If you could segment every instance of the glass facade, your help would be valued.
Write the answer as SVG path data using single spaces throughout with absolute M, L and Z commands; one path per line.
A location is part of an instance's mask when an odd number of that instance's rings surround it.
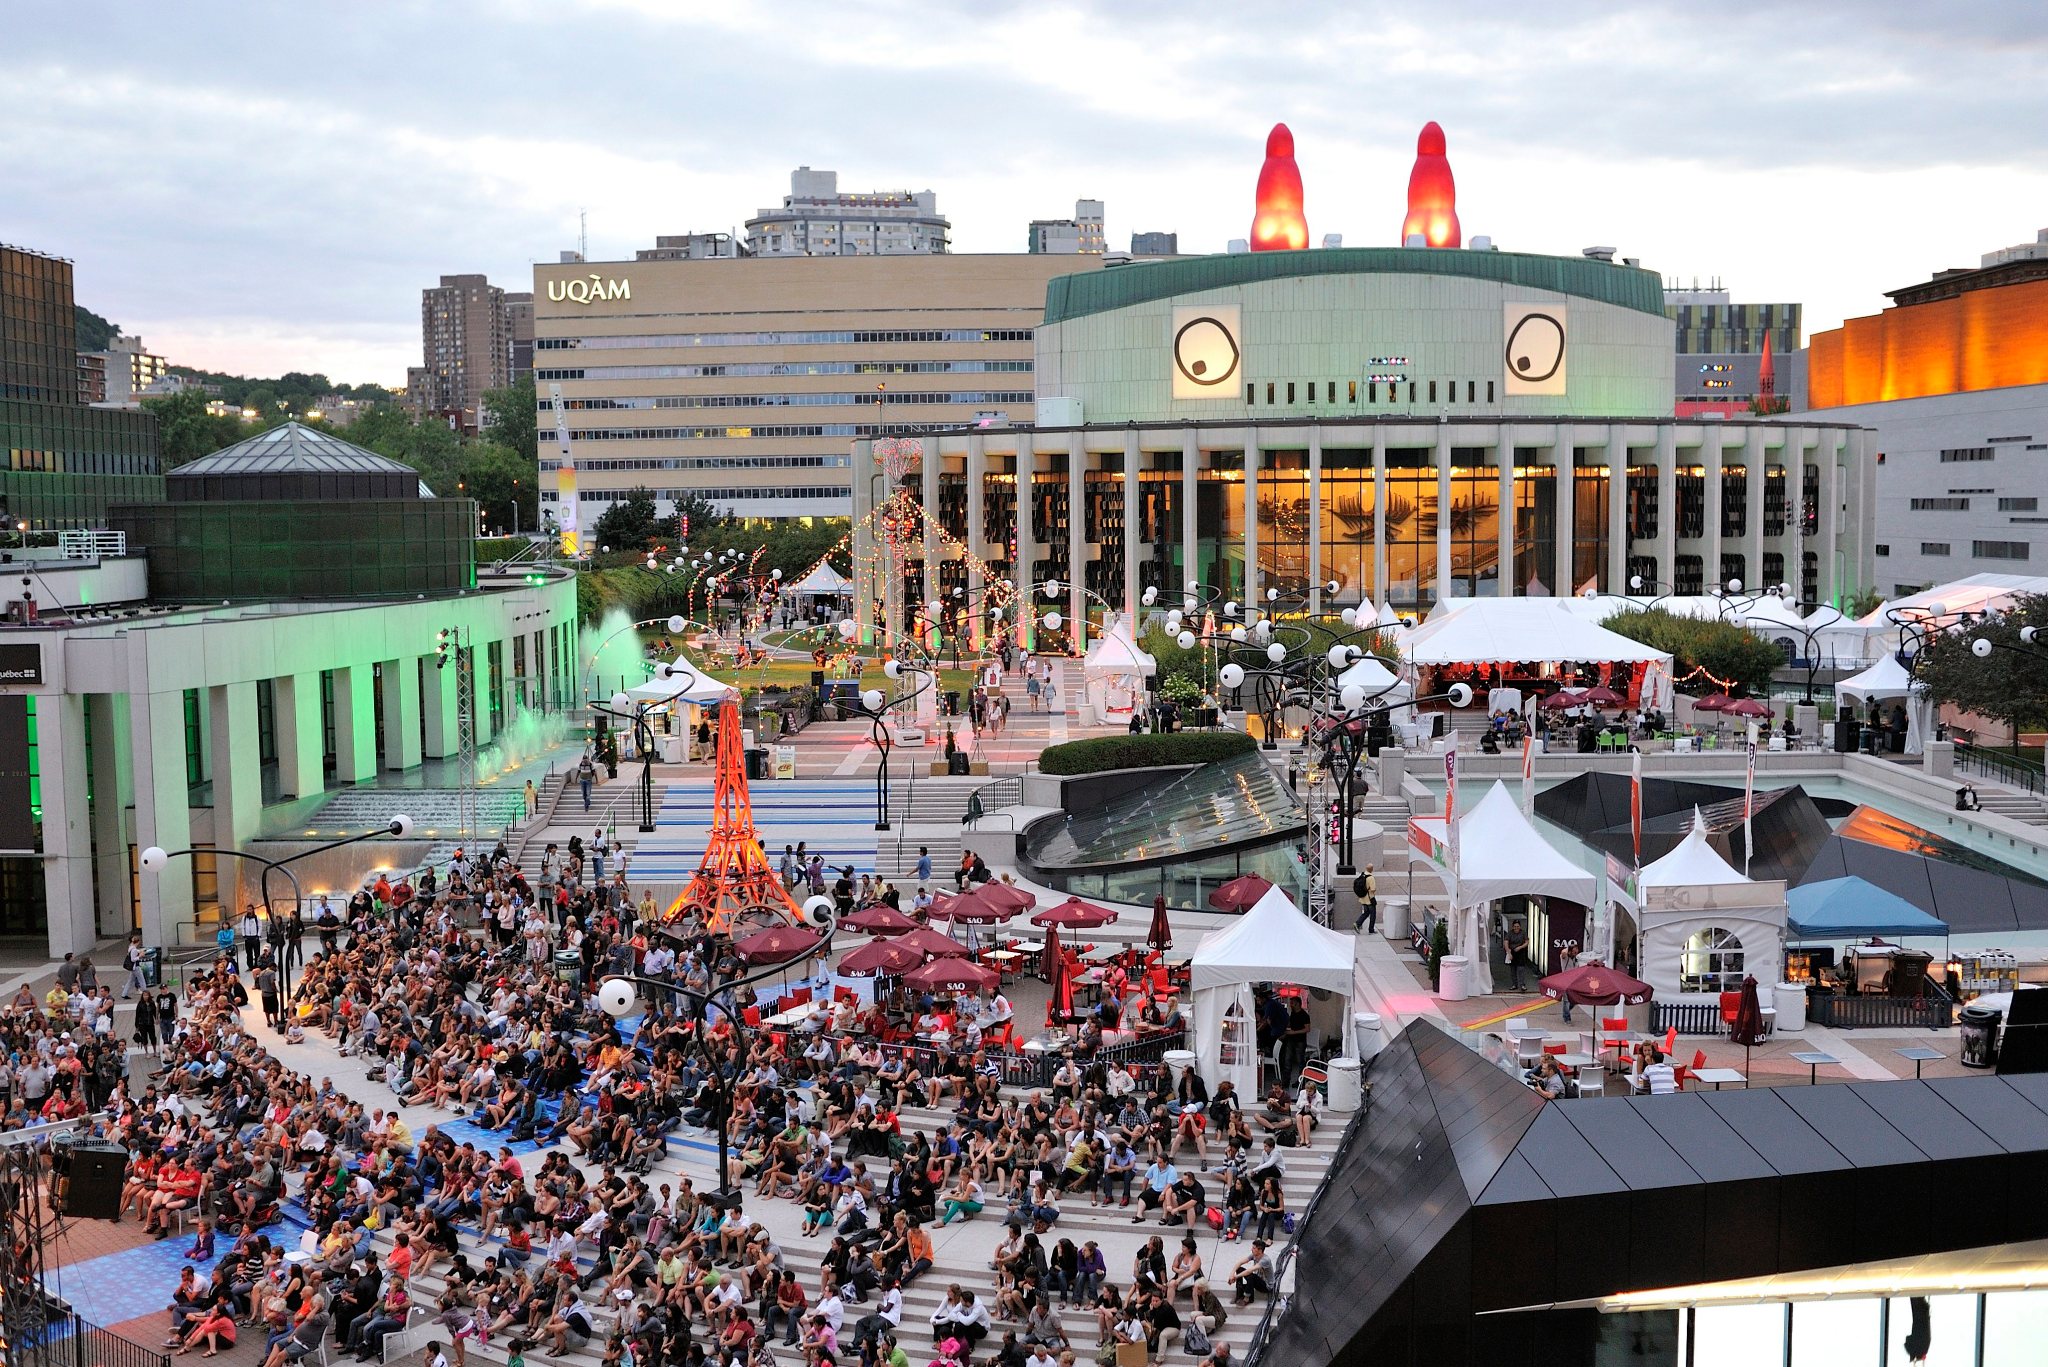
M 474 501 L 465 499 L 384 499 L 305 504 L 292 502 L 164 503 L 115 508 L 107 523 L 148 549 L 153 599 L 168 602 L 381 598 L 457 592 L 474 588 Z
M 73 308 L 72 266 L 68 261 L 0 244 L 0 397 L 63 404 L 75 404 L 77 395 L 76 331 Z

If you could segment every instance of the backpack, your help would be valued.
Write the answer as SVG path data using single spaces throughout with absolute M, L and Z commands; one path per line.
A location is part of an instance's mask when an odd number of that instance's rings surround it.
M 1182 1341 L 1184 1349 L 1191 1355 L 1198 1357 L 1204 1356 L 1212 1351 L 1209 1338 L 1200 1325 L 1191 1321 L 1184 1326 Z

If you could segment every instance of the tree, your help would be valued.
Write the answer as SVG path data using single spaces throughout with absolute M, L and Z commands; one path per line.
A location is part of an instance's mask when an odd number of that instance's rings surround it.
M 1937 631 L 1920 645 L 1913 662 L 1914 676 L 1926 684 L 1933 702 L 2006 723 L 2012 730 L 2016 750 L 2018 733 L 2048 724 L 2048 662 L 2043 659 L 2043 646 L 2023 643 L 2019 634 L 2024 627 L 2038 627 L 2048 636 L 2048 595 L 2019 594 L 2009 611 L 1973 622 L 1956 631 Z M 1974 643 L 1981 638 L 1992 643 L 1987 654 L 1978 656 Z
M 532 466 L 538 461 L 538 439 L 535 383 L 530 372 L 510 386 L 485 390 L 482 400 L 490 415 L 489 439 L 523 458 Z
M 189 390 L 163 397 L 144 399 L 140 407 L 157 420 L 159 449 L 163 467 L 168 470 L 233 444 L 242 439 L 248 431 L 238 417 L 214 416 L 207 412 L 207 396 L 201 391 Z
M 74 304 L 74 318 L 76 330 L 76 349 L 85 352 L 94 352 L 108 350 L 113 340 L 122 331 L 118 325 L 82 306 Z
M 484 525 L 505 532 L 538 530 L 538 497 L 534 460 L 494 441 L 472 441 L 461 446 L 459 470 L 462 491 L 477 501 Z
M 1700 668 L 1738 692 L 1765 692 L 1776 670 L 1786 663 L 1781 648 L 1750 629 L 1721 619 L 1705 620 L 1678 616 L 1661 609 L 1620 613 L 1601 624 L 1621 636 L 1672 654 L 1675 677 L 1683 677 Z
M 644 550 L 658 536 L 658 523 L 652 491 L 644 487 L 636 487 L 628 492 L 623 499 L 610 505 L 598 519 L 591 534 L 591 539 L 615 552 Z
M 1873 586 L 1858 591 L 1848 596 L 1841 610 L 1847 617 L 1860 619 L 1876 611 L 1884 601 L 1883 595 Z

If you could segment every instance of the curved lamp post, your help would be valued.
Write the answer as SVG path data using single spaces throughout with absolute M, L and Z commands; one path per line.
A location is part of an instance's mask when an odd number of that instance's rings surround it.
M 700 992 L 678 984 L 636 975 L 607 975 L 600 981 L 598 1004 L 614 1021 L 631 1015 L 638 996 L 637 987 L 645 985 L 668 995 L 688 998 L 692 1005 L 699 1051 L 706 1062 L 717 1108 L 718 1164 L 716 1188 L 705 1197 L 718 1209 L 735 1208 L 743 1198 L 739 1189 L 729 1183 L 729 1130 L 733 1079 L 727 1076 L 705 1043 L 708 1011 L 720 993 L 728 993 L 787 971 L 787 960 L 721 984 L 716 992 Z M 807 900 L 802 907 L 805 923 L 820 934 L 820 941 L 807 957 L 829 953 L 837 930 L 832 899 L 820 894 Z M 663 928 L 655 932 L 671 939 L 678 939 Z M 738 1030 L 737 1013 L 727 1012 Z
M 884 674 L 894 682 L 907 673 L 921 676 L 922 682 L 908 692 L 892 698 L 881 687 L 864 690 L 861 696 L 862 707 L 870 714 L 872 735 L 879 757 L 876 778 L 876 813 L 874 830 L 889 831 L 890 755 L 895 743 L 890 731 L 891 712 L 937 686 L 937 675 L 928 668 L 892 658 L 884 662 Z M 848 617 L 840 622 L 841 637 L 851 640 L 858 630 L 857 622 Z
M 656 831 L 652 770 L 655 740 L 648 713 L 652 709 L 672 702 L 705 677 L 690 666 L 667 662 L 657 671 L 664 680 L 686 675 L 688 680 L 666 699 L 636 701 L 622 688 L 609 698 L 609 706 L 593 701 L 588 704 L 591 711 L 631 726 L 642 760 L 642 771 L 639 786 L 641 834 Z M 679 634 L 689 625 L 704 625 L 677 614 L 667 619 L 666 624 L 671 634 Z
M 383 827 L 307 849 L 281 859 L 271 859 L 241 850 L 223 847 L 209 851 L 217 856 L 225 855 L 255 863 L 264 868 L 259 883 L 268 922 L 275 916 L 269 890 L 269 879 L 273 872 L 282 874 L 292 886 L 294 907 L 302 909 L 304 897 L 296 876 L 288 866 L 302 859 L 369 840 L 387 837 L 403 839 L 411 834 L 415 824 L 409 815 L 397 814 Z M 169 852 L 155 845 L 141 851 L 138 860 L 140 869 L 154 877 L 161 875 L 171 859 L 197 854 L 193 848 Z M 277 954 L 281 998 L 288 998 L 291 991 L 288 951 Z

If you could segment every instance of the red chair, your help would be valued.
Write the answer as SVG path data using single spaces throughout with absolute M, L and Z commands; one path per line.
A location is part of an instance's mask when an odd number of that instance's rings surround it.
M 1542 1045 L 1542 1052 L 1547 1055 L 1561 1056 L 1569 1051 L 1568 1043 L 1560 1042 L 1553 1043 L 1547 1042 Z
M 749 1006 L 743 1009 L 742 1018 L 745 1024 L 751 1027 L 759 1027 L 762 1023 L 762 1014 L 758 1006 Z
M 1675 1052 L 1677 1030 L 1675 1025 L 1668 1029 L 1664 1039 L 1661 1052 L 1667 1057 Z
M 809 1004 L 813 999 L 813 989 L 808 986 L 792 988 L 785 999 L 791 1006 Z
M 1740 1008 L 1741 993 L 1737 991 L 1724 991 L 1719 994 L 1719 1014 L 1724 1024 L 1732 1029 Z
M 1597 1053 L 1611 1047 L 1616 1049 L 1618 1054 L 1626 1048 L 1626 1036 L 1628 1029 L 1628 1022 L 1625 1018 L 1601 1018 L 1600 1023 L 1601 1037 L 1597 1042 Z
M 1696 1073 L 1707 1066 L 1707 1058 L 1703 1049 L 1696 1051 L 1690 1066 L 1691 1070 Z

